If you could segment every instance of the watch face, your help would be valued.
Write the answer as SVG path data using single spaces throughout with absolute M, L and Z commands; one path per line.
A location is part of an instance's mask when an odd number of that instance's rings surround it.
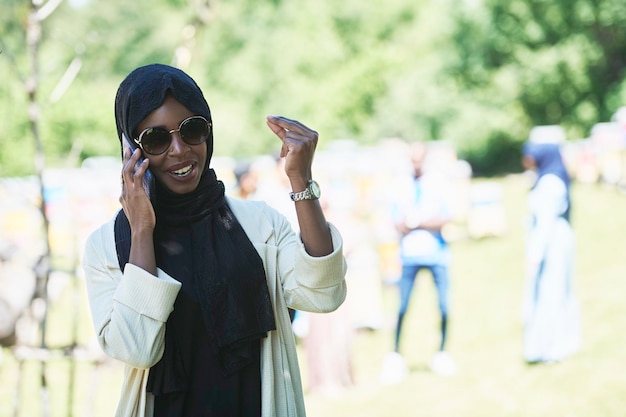
M 315 199 L 319 199 L 321 194 L 321 191 L 319 186 L 317 182 L 313 180 L 312 179 L 309 185 L 309 189 L 312 195 Z

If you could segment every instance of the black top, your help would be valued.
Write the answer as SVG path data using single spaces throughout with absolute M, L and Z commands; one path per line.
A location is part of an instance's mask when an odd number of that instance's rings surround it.
M 162 374 L 170 376 L 170 381 L 157 381 L 149 377 L 149 387 L 155 395 L 155 417 L 191 416 L 204 417 L 214 416 L 225 417 L 257 417 L 261 415 L 260 339 L 250 341 L 247 351 L 249 363 L 239 370 L 229 374 L 224 371 L 217 348 L 211 344 L 203 319 L 198 292 L 194 291 L 193 274 L 182 274 L 182 287 L 167 323 L 166 344 L 169 348 L 173 348 L 176 359 L 171 363 L 158 363 L 156 367 L 163 366 L 169 368 Z M 189 231 L 182 227 L 172 231 L 156 248 L 158 258 L 164 260 L 160 263 L 163 270 L 167 272 L 169 264 L 192 265 Z M 182 381 L 185 386 L 178 386 Z M 173 392 L 158 392 L 161 390 Z

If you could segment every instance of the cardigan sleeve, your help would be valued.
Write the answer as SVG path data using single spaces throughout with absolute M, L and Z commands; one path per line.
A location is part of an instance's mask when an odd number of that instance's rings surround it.
M 99 344 L 107 355 L 123 362 L 134 368 L 145 369 L 151 367 L 161 359 L 164 348 L 165 323 L 173 308 L 181 284 L 159 269 L 157 277 L 132 264 L 127 264 L 123 274 L 120 270 L 115 249 L 113 226 L 110 222 L 94 232 L 87 240 L 83 260 L 88 298 L 94 327 Z
M 303 311 L 322 313 L 334 311 L 344 302 L 347 291 L 345 277 L 347 267 L 343 252 L 343 240 L 336 226 L 328 223 L 333 246 L 333 252 L 323 257 L 313 257 L 307 253 L 300 237 L 294 231 L 286 217 L 264 202 L 229 198 L 229 205 L 263 260 L 271 292 L 277 289 L 274 284 L 281 286 L 273 300 L 277 308 L 286 307 Z
M 347 292 L 345 277 L 347 266 L 343 253 L 343 242 L 340 232 L 333 224 L 327 223 L 331 234 L 333 249 L 332 253 L 321 257 L 313 257 L 307 253 L 300 237 L 293 232 L 289 224 L 284 221 L 275 226 L 278 237 L 278 263 L 280 278 L 282 283 L 286 301 L 288 306 L 298 310 L 319 313 L 327 313 L 335 310 L 344 302 Z

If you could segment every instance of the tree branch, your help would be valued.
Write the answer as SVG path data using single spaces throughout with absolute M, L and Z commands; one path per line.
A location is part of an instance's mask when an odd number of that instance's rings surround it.
M 65 72 L 51 93 L 49 99 L 50 103 L 54 103 L 60 100 L 76 77 L 80 70 L 82 66 L 82 59 L 78 56 L 76 56 L 69 65 Z
M 40 21 L 44 20 L 51 15 L 62 2 L 64 0 L 48 0 L 42 7 L 37 10 L 35 17 Z

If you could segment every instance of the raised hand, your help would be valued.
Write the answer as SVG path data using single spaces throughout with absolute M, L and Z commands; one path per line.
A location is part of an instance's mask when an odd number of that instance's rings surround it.
M 267 116 L 266 122 L 270 129 L 279 137 L 282 142 L 282 146 L 280 156 L 285 158 L 285 172 L 291 181 L 302 179 L 305 185 L 312 177 L 311 168 L 314 155 L 318 140 L 318 133 L 298 121 L 279 116 Z

